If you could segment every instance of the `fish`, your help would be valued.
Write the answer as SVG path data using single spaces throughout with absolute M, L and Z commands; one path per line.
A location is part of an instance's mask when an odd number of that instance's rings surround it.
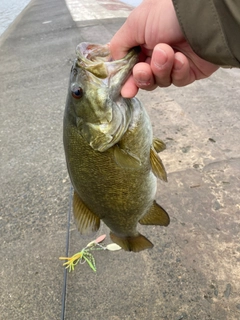
M 76 47 L 76 58 L 71 69 L 68 92 L 63 121 L 63 141 L 68 172 L 74 190 L 73 195 L 73 213 L 78 230 L 84 236 L 98 231 L 101 219 L 110 230 L 110 239 L 127 251 L 139 252 L 153 247 L 153 243 L 137 230 L 138 224 L 168 226 L 170 219 L 168 213 L 156 202 L 157 178 L 167 182 L 167 174 L 158 153 L 164 150 L 166 146 L 163 141 L 153 136 L 151 121 L 144 107 L 136 97 L 130 99 L 121 97 L 121 88 L 131 73 L 133 67 L 139 60 L 139 47 L 132 48 L 123 59 L 113 60 L 108 45 L 95 44 L 83 42 Z

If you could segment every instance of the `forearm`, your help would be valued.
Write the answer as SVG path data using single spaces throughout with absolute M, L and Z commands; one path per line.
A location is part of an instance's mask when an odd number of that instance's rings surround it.
M 193 50 L 201 57 L 206 60 L 218 65 L 225 66 L 240 67 L 240 0 L 172 0 L 174 5 L 179 22 L 185 35 Z

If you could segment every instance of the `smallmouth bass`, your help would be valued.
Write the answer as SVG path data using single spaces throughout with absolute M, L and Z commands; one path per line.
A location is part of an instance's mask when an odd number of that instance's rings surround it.
M 74 190 L 73 201 L 73 211 L 78 229 L 81 234 L 86 234 L 98 231 L 101 219 L 109 227 L 111 239 L 125 250 L 137 252 L 154 246 L 151 242 L 137 231 L 137 224 L 167 226 L 170 221 L 167 213 L 154 199 L 157 187 L 157 177 L 167 182 L 167 175 L 158 153 L 166 148 L 161 139 L 153 138 L 151 122 L 145 109 L 137 98 L 129 99 L 123 98 L 120 93 L 123 84 L 130 74 L 133 67 L 138 61 L 139 48 L 134 48 L 122 59 L 113 61 L 110 54 L 108 45 L 82 43 L 77 46 L 76 52 L 77 58 L 72 67 L 70 77 L 68 94 L 64 116 L 63 129 L 63 138 L 67 167 Z

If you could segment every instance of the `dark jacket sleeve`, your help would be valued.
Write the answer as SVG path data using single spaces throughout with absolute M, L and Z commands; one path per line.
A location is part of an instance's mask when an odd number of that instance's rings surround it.
M 220 66 L 225 66 L 240 67 L 240 0 L 172 0 L 174 5 L 179 22 L 187 40 L 196 54 L 197 54 L 204 59 Z

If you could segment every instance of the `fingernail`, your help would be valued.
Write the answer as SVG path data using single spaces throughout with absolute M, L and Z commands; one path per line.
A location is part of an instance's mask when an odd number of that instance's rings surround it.
M 135 79 L 136 84 L 139 86 L 146 86 L 150 85 L 151 81 L 151 79 L 150 79 L 148 74 L 147 73 L 143 71 L 139 71 L 136 75 L 134 79 Z
M 167 56 L 166 52 L 161 49 L 158 49 L 157 52 L 157 56 L 154 60 L 153 62 L 158 68 L 162 68 L 166 63 L 167 61 Z M 157 57 L 157 62 L 156 60 Z
M 179 70 L 183 67 L 183 63 L 184 64 L 182 60 L 178 58 L 175 58 L 174 65 L 174 69 L 178 71 Z
M 136 83 L 138 87 L 149 86 L 151 83 L 150 79 L 149 81 L 138 81 L 137 79 Z

